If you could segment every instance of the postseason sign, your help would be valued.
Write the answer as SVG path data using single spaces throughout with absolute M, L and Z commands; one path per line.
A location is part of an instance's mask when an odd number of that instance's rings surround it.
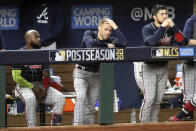
M 100 5 L 98 6 L 72 6 L 71 20 L 72 28 L 73 29 L 80 29 L 93 28 L 97 28 L 97 26 L 101 18 L 106 17 L 113 19 L 112 18 L 112 6 L 110 5 Z
M 17 30 L 19 25 L 19 10 L 17 6 L 0 6 L 0 30 Z
M 112 48 L 111 49 L 105 48 L 107 49 L 76 49 L 64 50 L 60 50 L 50 51 L 49 61 L 56 61 L 73 62 L 86 62 L 91 61 L 100 62 L 107 61 L 124 60 L 124 49 L 114 48 L 116 49 Z

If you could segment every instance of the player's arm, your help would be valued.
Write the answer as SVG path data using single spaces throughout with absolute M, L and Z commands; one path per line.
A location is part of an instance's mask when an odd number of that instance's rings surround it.
M 50 77 L 50 66 L 48 65 L 42 65 L 43 73 L 43 77 Z
M 192 38 L 193 36 L 194 22 L 193 18 L 191 18 L 193 17 L 189 18 L 186 20 L 183 32 L 184 36 L 186 37 L 188 41 L 188 45 L 196 45 L 196 40 Z M 196 16 L 192 16 L 195 17 L 196 17 Z
M 109 19 L 108 20 L 109 25 L 110 24 L 114 31 L 114 33 L 116 37 L 117 38 L 113 40 L 112 43 L 113 43 L 115 47 L 126 47 L 127 45 L 127 40 L 125 36 L 122 31 L 121 31 L 113 20 Z
M 196 40 L 194 39 L 189 39 L 188 44 L 189 45 L 196 45 Z
M 150 46 L 159 46 L 159 42 L 163 35 L 166 29 L 166 27 L 161 26 L 157 29 L 155 33 L 153 31 L 150 27 L 152 25 L 147 25 L 145 26 L 144 26 L 142 30 L 142 34 L 145 45 Z
M 43 77 L 50 77 L 50 75 L 49 70 L 45 70 L 43 73 Z
M 117 39 L 114 39 L 112 43 L 114 43 L 115 47 L 126 47 L 127 45 L 127 40 L 124 34 L 123 35 L 123 31 L 122 33 L 121 30 L 117 28 L 117 29 L 114 30 L 114 31 L 116 38 Z
M 102 47 L 106 47 L 107 45 L 107 43 L 100 42 L 97 40 L 93 38 L 96 38 L 92 35 L 95 35 L 92 31 L 88 30 L 86 31 L 85 31 L 82 42 L 85 43 L 85 44 L 87 48 Z
M 181 45 L 186 45 L 187 43 L 187 38 L 186 40 L 183 34 L 177 27 L 174 23 L 172 19 L 167 19 L 167 21 L 169 25 L 169 27 L 173 30 L 175 38 L 175 42 L 179 43 Z
M 181 45 L 186 45 L 187 44 L 187 40 L 184 36 L 182 32 L 174 25 L 172 28 L 173 32 L 174 30 L 175 41 Z
M 26 79 L 22 77 L 22 70 L 20 69 L 12 69 L 12 76 L 14 81 L 21 86 L 26 87 L 30 89 L 32 89 L 34 87 L 33 84 L 32 84 L 26 80 Z
M 42 86 L 47 89 L 49 87 L 51 87 L 51 83 L 50 70 L 49 65 L 44 65 L 42 66 L 43 70 L 43 73 Z
M 114 30 L 118 29 L 118 27 L 114 21 L 108 18 L 107 20 L 106 18 L 106 22 L 109 23 Z
M 174 32 L 175 38 L 177 40 L 175 41 L 179 43 L 183 43 L 187 42 L 184 36 L 180 30 L 174 25 L 172 28 L 172 29 Z

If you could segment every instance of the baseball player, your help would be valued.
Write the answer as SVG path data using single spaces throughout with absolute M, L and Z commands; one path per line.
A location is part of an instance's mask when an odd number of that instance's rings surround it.
M 193 120 L 193 110 L 196 106 L 196 94 L 195 77 L 195 71 L 194 62 L 192 61 L 183 61 L 184 80 L 184 101 L 185 105 L 183 107 L 181 112 L 177 115 L 173 116 L 169 118 L 169 121 L 178 121 L 187 120 L 187 117 L 189 118 L 188 120 Z M 196 15 L 193 15 L 189 18 L 188 18 L 185 24 L 183 32 L 185 36 L 188 40 L 188 45 L 192 45 L 192 46 L 196 45 L 196 33 L 194 29 L 196 28 L 195 26 L 196 20 Z
M 134 66 L 134 75 L 137 85 L 139 88 L 139 89 L 141 92 L 141 94 L 143 90 L 142 87 L 143 89 L 143 84 L 142 71 L 142 62 L 133 62 Z
M 142 63 L 144 62 L 133 62 L 134 66 L 134 76 L 136 83 L 138 87 L 138 94 L 139 98 L 143 99 L 143 80 L 142 75 L 143 77 L 142 67 Z
M 74 83 L 74 87 L 76 92 L 76 102 L 74 110 L 74 120 L 73 125 L 81 125 L 94 124 L 94 120 L 95 104 L 97 100 L 98 96 L 99 80 L 99 62 L 94 62 L 96 63 L 86 63 L 76 64 L 75 68 L 73 72 Z M 81 47 L 84 48 L 109 47 L 107 48 L 121 47 L 125 47 L 127 43 L 125 36 L 123 34 L 113 20 L 112 20 L 108 18 L 104 18 L 100 20 L 98 27 L 98 31 L 93 31 L 89 30 L 85 31 L 83 38 Z M 115 34 L 115 37 L 110 36 L 112 31 L 113 30 Z
M 142 62 L 133 62 L 134 66 L 134 76 L 137 84 L 140 90 L 142 90 L 143 85 L 142 81 L 143 83 L 142 76 Z
M 48 65 L 13 65 L 12 68 L 12 72 L 13 80 L 17 83 L 16 92 L 16 96 L 20 96 L 19 97 L 25 104 L 25 108 L 27 124 L 29 126 L 36 126 L 36 106 L 38 101 L 42 103 L 49 104 L 53 104 L 54 106 L 53 119 L 52 117 L 51 125 L 55 125 L 53 126 L 59 125 L 62 119 L 61 115 L 64 107 L 65 102 L 65 98 L 63 94 L 57 90 L 51 87 L 50 86 L 51 83 L 50 78 L 48 67 Z M 26 46 L 22 49 L 26 49 L 28 50 L 33 49 L 37 49 L 41 48 L 41 43 L 40 36 L 38 32 L 34 30 L 30 30 L 26 32 L 25 36 Z
M 158 120 L 158 115 L 160 108 L 160 104 L 162 100 L 167 84 L 168 72 L 168 62 L 166 61 L 162 61 L 160 62 L 144 62 L 142 67 L 143 75 L 143 89 L 144 97 L 140 111 L 140 121 L 143 122 L 157 122 Z M 186 44 L 186 40 L 183 35 L 176 26 L 173 21 L 173 20 L 168 18 L 167 9 L 164 5 L 155 5 L 152 10 L 152 15 L 154 20 L 155 21 L 151 23 L 144 26 L 142 30 L 142 34 L 144 42 L 146 46 L 168 46 L 173 44 L 177 42 L 180 46 Z

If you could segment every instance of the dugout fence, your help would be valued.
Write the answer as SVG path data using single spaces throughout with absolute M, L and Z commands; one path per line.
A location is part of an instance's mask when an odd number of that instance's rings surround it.
M 35 50 L 21 51 L 15 50 L 9 51 L 0 51 L 0 57 L 1 61 L 0 62 L 1 67 L 0 68 L 0 99 L 1 99 L 0 103 L 1 107 L 0 114 L 1 117 L 0 122 L 0 126 L 2 127 L 6 126 L 6 100 L 5 96 L 6 92 L 5 87 L 5 65 L 22 64 L 63 64 L 87 62 L 101 62 L 100 73 L 100 81 L 101 85 L 99 91 L 99 102 L 100 104 L 98 118 L 98 123 L 102 125 L 103 124 L 112 124 L 114 119 L 113 110 L 113 102 L 114 72 L 114 68 L 112 63 L 119 62 L 128 62 L 151 61 L 155 61 L 186 60 L 190 60 L 195 61 L 195 46 L 182 46 L 176 47 L 178 46 L 170 47 L 147 47 L 144 46 L 140 47 L 116 48 L 112 49 L 105 48 L 101 49 L 80 49 L 82 48 L 51 50 Z M 58 59 L 56 58 L 59 51 L 63 55 Z M 45 121 L 41 121 L 43 126 Z M 44 118 L 44 114 L 40 115 Z

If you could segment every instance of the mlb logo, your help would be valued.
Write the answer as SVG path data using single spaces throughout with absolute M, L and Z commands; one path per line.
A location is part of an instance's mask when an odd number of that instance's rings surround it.
M 164 56 L 163 51 L 163 49 L 152 49 L 152 57 L 160 57 Z
M 48 60 L 53 61 L 65 61 L 66 55 L 66 54 L 65 50 L 59 50 L 55 51 L 51 51 L 50 54 L 50 59 Z

